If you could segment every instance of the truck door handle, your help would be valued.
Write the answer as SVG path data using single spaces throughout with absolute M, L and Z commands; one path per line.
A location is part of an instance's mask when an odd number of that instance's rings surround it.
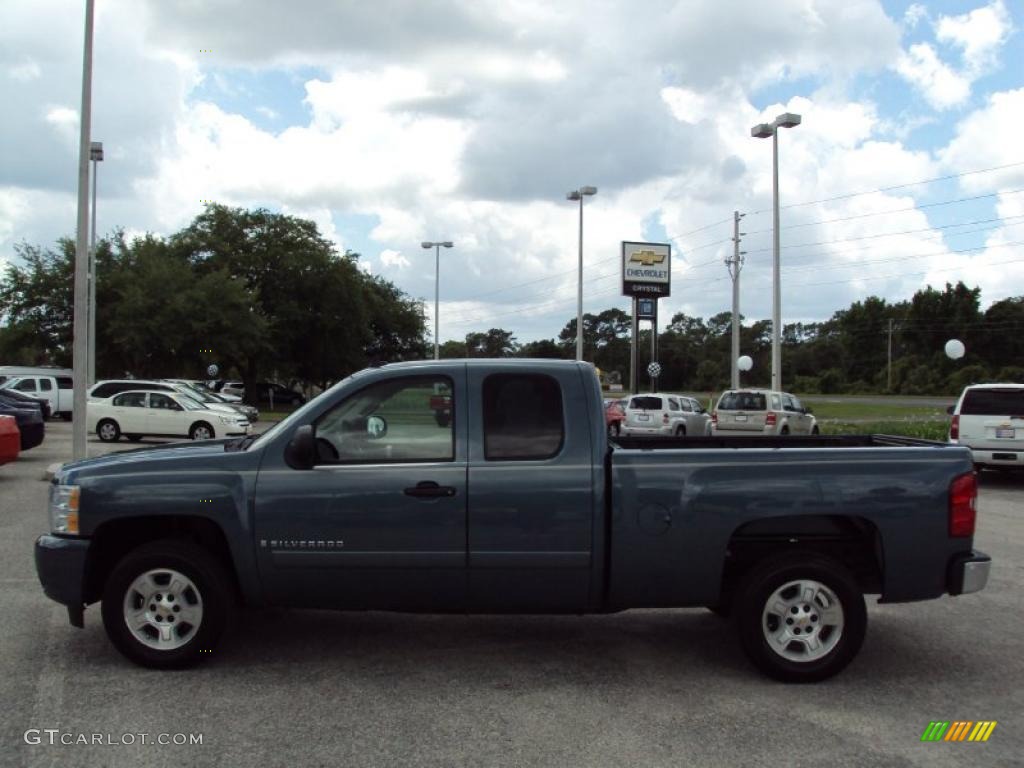
M 432 481 L 424 481 L 419 483 L 414 487 L 404 489 L 405 495 L 421 498 L 427 498 L 450 497 L 455 496 L 457 488 L 449 486 L 441 486 Z

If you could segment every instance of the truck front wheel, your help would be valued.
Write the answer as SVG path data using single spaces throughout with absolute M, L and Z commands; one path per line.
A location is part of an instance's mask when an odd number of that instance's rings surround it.
M 203 548 L 178 540 L 163 540 L 145 544 L 126 555 L 115 567 L 106 582 L 102 602 L 102 617 L 109 639 L 124 656 L 139 665 L 160 669 L 185 667 L 207 658 L 214 652 L 230 620 L 235 603 L 230 577 L 220 563 Z
M 744 580 L 735 605 L 740 641 L 748 657 L 766 675 L 787 682 L 812 682 L 825 679 L 839 672 L 855 657 L 864 640 L 867 619 L 863 595 L 854 577 L 843 564 L 815 553 L 803 552 L 772 558 L 754 567 Z

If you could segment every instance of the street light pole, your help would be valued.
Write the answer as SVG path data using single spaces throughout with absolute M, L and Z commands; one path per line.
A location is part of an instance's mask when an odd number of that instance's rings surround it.
M 780 214 L 778 167 L 778 127 L 793 128 L 801 123 L 801 116 L 793 113 L 785 113 L 778 116 L 773 123 L 756 125 L 751 130 L 751 136 L 758 138 L 773 138 L 773 267 L 772 348 L 771 384 L 772 390 L 780 390 L 782 385 L 781 372 L 781 294 L 780 267 Z
M 437 242 L 425 241 L 420 244 L 424 249 L 435 248 L 435 302 L 434 325 L 434 359 L 439 360 L 439 253 L 440 247 L 453 248 L 453 242 L 449 241 Z
M 94 5 L 94 0 L 86 0 L 83 58 L 82 100 L 81 98 L 77 223 L 73 299 L 73 427 L 72 456 L 76 461 L 87 456 L 86 431 L 86 384 L 88 361 L 88 322 L 87 311 L 88 289 L 88 241 L 89 237 L 88 194 L 91 118 L 91 87 Z
M 583 233 L 583 200 L 585 196 L 591 196 L 597 194 L 597 188 L 592 186 L 583 186 L 578 189 L 569 192 L 565 197 L 569 200 L 579 202 L 578 269 L 577 323 L 576 358 L 580 362 L 583 358 Z
M 102 142 L 91 142 L 90 151 L 90 158 L 93 164 L 92 185 L 91 232 L 91 241 L 89 253 L 89 280 L 88 343 L 89 347 L 87 384 L 91 387 L 95 383 L 96 333 L 96 214 L 98 162 L 104 159 Z

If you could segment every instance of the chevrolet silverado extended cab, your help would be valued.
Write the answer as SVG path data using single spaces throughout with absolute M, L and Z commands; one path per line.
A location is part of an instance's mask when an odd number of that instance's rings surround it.
M 969 450 L 956 446 L 886 437 L 702 437 L 608 441 L 598 378 L 590 364 L 568 361 L 471 360 L 398 363 L 354 373 L 259 436 L 134 450 L 65 464 L 53 479 L 50 495 L 51 533 L 36 541 L 36 565 L 46 595 L 67 606 L 71 624 L 81 628 L 85 606 L 98 601 L 110 641 L 129 659 L 154 668 L 184 666 L 218 644 L 238 605 L 432 612 L 597 614 L 639 607 L 705 606 L 734 618 L 745 654 L 766 674 L 788 681 L 816 681 L 840 671 L 856 654 L 866 633 L 865 593 L 889 602 L 924 600 L 980 590 L 986 584 L 991 559 L 973 550 L 976 488 Z

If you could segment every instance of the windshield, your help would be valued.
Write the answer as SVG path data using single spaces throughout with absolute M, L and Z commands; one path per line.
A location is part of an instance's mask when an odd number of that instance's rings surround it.
M 323 396 L 335 390 L 351 380 L 364 375 L 374 369 L 368 368 L 356 372 L 338 382 L 320 395 L 314 398 L 282 420 L 273 425 L 263 432 L 255 436 L 249 447 L 264 445 L 267 441 L 297 422 L 301 421 L 312 405 L 318 404 Z
M 218 402 L 218 401 L 191 385 L 187 384 L 178 384 L 182 389 L 182 394 L 201 403 Z
M 189 396 L 181 393 L 176 393 L 177 397 L 176 398 L 179 403 L 187 410 L 204 410 L 206 406 Z

